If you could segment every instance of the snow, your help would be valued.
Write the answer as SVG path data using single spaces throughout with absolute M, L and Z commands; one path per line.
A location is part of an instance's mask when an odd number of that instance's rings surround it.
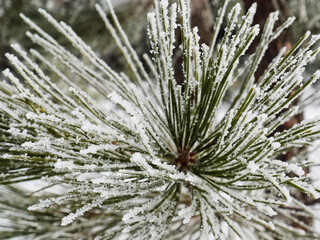
M 181 217 L 183 217 L 183 224 L 185 224 L 189 223 L 190 219 L 195 215 L 195 212 L 197 208 L 197 198 L 194 196 L 191 202 L 190 206 L 183 207 L 178 211 L 178 215 Z
M 253 161 L 249 162 L 248 166 L 247 166 L 251 173 L 255 173 L 259 168 L 259 165 L 257 164 Z
M 52 201 L 48 199 L 44 199 L 46 200 L 40 200 L 40 203 L 35 205 L 29 206 L 28 209 L 30 211 L 32 211 L 45 208 L 49 207 L 52 203 Z
M 145 170 L 152 176 L 154 175 L 154 171 L 152 167 L 150 166 L 142 155 L 141 153 L 134 153 L 130 159 L 131 161 L 135 163 L 143 169 Z
M 101 205 L 102 203 L 102 199 L 95 199 L 93 202 L 82 207 L 77 209 L 75 213 L 71 213 L 62 219 L 61 224 L 61 226 L 66 226 L 72 223 L 76 218 L 81 216 L 85 213 L 93 208 Z
M 276 149 L 282 146 L 281 145 L 279 142 L 273 142 L 272 144 L 272 148 Z
M 74 161 L 63 161 L 59 159 L 54 165 L 55 168 L 58 169 L 65 169 L 72 170 L 75 166 L 73 162 Z
M 94 154 L 98 152 L 98 151 L 107 150 L 111 151 L 116 149 L 119 147 L 114 144 L 103 144 L 101 145 L 91 145 L 86 149 L 84 149 L 80 150 L 80 153 L 83 154 L 87 154 L 89 153 Z

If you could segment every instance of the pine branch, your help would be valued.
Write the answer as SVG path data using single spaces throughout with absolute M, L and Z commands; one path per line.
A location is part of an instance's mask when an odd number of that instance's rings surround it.
M 256 5 L 252 6 L 243 17 L 239 3 L 231 9 L 223 37 L 218 44 L 217 37 L 225 11 L 225 4 L 220 11 L 210 47 L 200 43 L 197 28 L 192 28 L 190 22 L 190 2 L 183 0 L 170 4 L 166 0 L 154 1 L 154 12 L 147 15 L 152 57 L 146 57 L 150 69 L 146 69 L 123 30 L 109 0 L 105 0 L 110 12 L 108 16 L 98 4 L 96 9 L 125 59 L 127 69 L 133 74 L 118 73 L 105 62 L 65 23 L 57 21 L 42 8 L 39 13 L 74 46 L 73 50 L 64 47 L 26 16 L 20 15 L 33 31 L 26 33 L 28 37 L 56 59 L 32 50 L 28 54 L 17 45 L 12 46 L 17 55 L 5 54 L 19 75 L 19 79 L 8 69 L 3 72 L 8 82 L 2 81 L 0 87 L 1 110 L 0 139 L 0 182 L 9 186 L 2 188 L 10 194 L 1 196 L 1 218 L 12 215 L 20 207 L 21 215 L 9 219 L 9 224 L 0 229 L 6 238 L 17 236 L 32 239 L 56 238 L 65 239 L 121 239 L 230 239 L 233 235 L 245 239 L 319 239 L 320 233 L 300 220 L 301 217 L 317 218 L 312 207 L 297 201 L 293 196 L 296 190 L 308 194 L 316 199 L 320 197 L 319 190 L 314 187 L 310 176 L 304 174 L 303 168 L 315 163 L 297 158 L 285 163 L 278 160 L 277 156 L 289 149 L 310 145 L 320 136 L 319 119 L 304 121 L 287 130 L 274 133 L 275 129 L 303 107 L 304 102 L 292 109 L 288 106 L 320 77 L 319 70 L 307 79 L 304 73 L 305 67 L 319 52 L 314 46 L 320 37 L 306 33 L 285 56 L 282 50 L 256 82 L 254 77 L 268 44 L 292 23 L 292 18 L 274 31 L 277 13 L 272 13 L 263 30 L 260 43 L 248 59 L 249 64 L 243 66 L 242 61 L 248 54 L 247 50 L 259 33 L 259 27 L 252 24 Z M 49 184 L 63 187 L 64 191 L 49 193 L 45 188 L 30 197 L 31 202 L 23 201 L 29 193 L 12 187 L 7 184 L 27 181 L 40 178 Z M 175 32 L 180 28 L 184 79 L 183 90 L 174 77 L 173 51 L 175 47 Z M 229 109 L 221 121 L 217 120 L 226 93 L 238 78 L 243 84 Z M 80 88 L 78 81 L 84 81 L 91 90 Z M 46 75 L 47 70 L 52 73 L 53 78 Z M 228 231 L 222 230 L 226 223 Z

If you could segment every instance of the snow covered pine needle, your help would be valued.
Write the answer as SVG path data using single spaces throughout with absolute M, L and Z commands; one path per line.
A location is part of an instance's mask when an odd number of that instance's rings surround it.
M 276 158 L 290 149 L 308 146 L 320 136 L 319 119 L 306 120 L 283 132 L 274 131 L 292 116 L 303 110 L 310 97 L 291 108 L 291 104 L 307 88 L 320 77 L 319 71 L 306 78 L 304 72 L 306 64 L 315 58 L 320 49 L 313 49 L 320 36 L 310 36 L 309 31 L 287 52 L 283 49 L 259 79 L 255 79 L 255 73 L 269 43 L 294 21 L 292 17 L 275 30 L 274 25 L 278 18 L 277 11 L 270 14 L 255 52 L 250 55 L 245 52 L 259 33 L 259 27 L 252 25 L 256 7 L 255 3 L 242 18 L 240 4 L 235 5 L 228 15 L 223 38 L 218 39 L 228 2 L 224 2 L 216 19 L 210 46 L 199 44 L 198 29 L 190 26 L 190 1 L 182 0 L 169 5 L 167 0 L 154 0 L 154 11 L 148 14 L 148 30 L 151 46 L 151 55 L 145 54 L 143 63 L 133 49 L 118 20 L 109 0 L 105 0 L 109 10 L 108 16 L 98 4 L 96 9 L 113 37 L 127 64 L 128 73 L 117 73 L 106 63 L 63 22 L 58 22 L 44 10 L 40 9 L 40 13 L 54 28 L 68 39 L 78 52 L 65 48 L 27 17 L 20 15 L 33 31 L 26 35 L 47 52 L 48 56 L 35 50 L 27 53 L 16 44 L 12 45 L 17 55 L 5 54 L 15 69 L 15 73 L 7 69 L 3 73 L 6 79 L 1 81 L 0 106 L 1 121 L 0 126 L 0 182 L 9 186 L 1 188 L 0 218 L 7 220 L 1 223 L 1 236 L 28 239 L 209 239 L 286 239 L 320 239 L 320 234 L 301 219 L 317 217 L 312 208 L 299 201 L 295 196 L 298 191 L 318 199 L 320 191 L 313 186 L 311 176 L 302 169 L 315 163 L 299 155 L 284 163 Z M 63 190 L 57 192 L 42 191 L 32 195 L 7 184 L 26 181 L 41 179 L 52 185 L 62 186 Z M 182 42 L 180 48 L 182 53 L 184 82 L 182 86 L 175 81 L 173 60 L 176 31 L 180 29 Z M 225 114 L 222 106 L 226 93 L 235 81 L 242 84 L 229 104 Z M 221 121 L 217 116 L 223 114 Z

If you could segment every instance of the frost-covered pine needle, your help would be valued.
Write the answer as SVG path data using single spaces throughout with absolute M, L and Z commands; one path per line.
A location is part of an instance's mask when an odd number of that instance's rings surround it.
M 50 184 L 63 187 L 64 191 L 49 193 L 43 190 L 32 197 L 14 187 L 1 188 L 0 219 L 8 219 L 0 224 L 0 232 L 4 237 L 21 236 L 25 239 L 217 239 L 231 239 L 233 235 L 245 239 L 319 239 L 320 234 L 302 220 L 316 218 L 312 206 L 308 206 L 296 199 L 296 192 L 300 191 L 310 197 L 319 198 L 319 189 L 314 188 L 310 177 L 303 169 L 315 163 L 297 158 L 287 162 L 278 161 L 278 156 L 293 148 L 307 147 L 320 136 L 320 119 L 306 120 L 281 133 L 274 130 L 302 109 L 305 103 L 291 107 L 293 102 L 320 77 L 319 70 L 307 78 L 304 73 L 305 67 L 319 52 L 314 47 L 320 37 L 305 33 L 286 55 L 281 51 L 259 79 L 255 79 L 255 73 L 269 43 L 294 21 L 292 17 L 276 30 L 274 25 L 278 18 L 278 12 L 270 14 L 255 52 L 249 56 L 246 51 L 259 33 L 259 26 L 252 25 L 256 7 L 255 3 L 242 18 L 240 4 L 235 5 L 228 15 L 223 38 L 219 41 L 218 36 L 229 0 L 225 1 L 217 17 L 210 46 L 199 44 L 198 28 L 191 28 L 189 1 L 183 0 L 170 4 L 165 0 L 154 0 L 154 11 L 147 15 L 151 52 L 151 59 L 146 55 L 147 69 L 132 47 L 118 20 L 109 0 L 105 1 L 110 10 L 108 15 L 96 4 L 98 12 L 114 39 L 127 64 L 129 75 L 116 72 L 105 62 L 63 22 L 58 22 L 42 8 L 38 11 L 54 28 L 68 39 L 78 53 L 65 48 L 27 17 L 20 15 L 33 31 L 26 34 L 35 43 L 43 47 L 50 57 L 31 49 L 29 54 L 16 44 L 12 46 L 17 55 L 5 54 L 20 77 L 8 69 L 3 72 L 6 79 L 0 82 L 0 172 L 0 183 L 6 184 L 42 179 Z M 175 77 L 174 54 L 176 31 L 180 29 L 184 81 L 183 86 L 177 84 Z M 242 83 L 221 122 L 216 120 L 227 92 L 235 81 Z M 9 198 L 22 202 L 21 206 L 10 203 Z

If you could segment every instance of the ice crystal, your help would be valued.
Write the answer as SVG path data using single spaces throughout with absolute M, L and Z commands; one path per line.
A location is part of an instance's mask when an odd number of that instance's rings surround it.
M 278 156 L 290 149 L 308 146 L 320 136 L 319 119 L 306 120 L 285 131 L 277 132 L 278 127 L 303 108 L 304 100 L 291 109 L 291 104 L 313 83 L 319 79 L 319 71 L 306 79 L 304 72 L 306 64 L 315 58 L 319 49 L 313 49 L 319 37 L 305 33 L 286 55 L 283 49 L 259 79 L 255 79 L 255 73 L 269 43 L 294 21 L 292 17 L 275 30 L 278 12 L 270 14 L 255 52 L 249 56 L 246 51 L 259 32 L 259 27 L 252 24 L 256 7 L 255 3 L 241 19 L 239 3 L 231 9 L 222 39 L 218 39 L 229 0 L 224 1 L 216 20 L 210 46 L 199 45 L 198 29 L 190 27 L 190 1 L 184 0 L 171 4 L 166 0 L 154 0 L 154 12 L 148 14 L 148 30 L 151 46 L 151 58 L 146 54 L 147 69 L 133 49 L 118 20 L 109 0 L 105 0 L 109 10 L 108 16 L 98 4 L 97 10 L 124 57 L 130 74 L 116 72 L 106 63 L 63 22 L 58 22 L 42 8 L 38 11 L 54 28 L 69 40 L 82 57 L 64 47 L 24 15 L 20 15 L 34 31 L 26 33 L 32 41 L 45 49 L 54 59 L 34 50 L 27 54 L 16 43 L 12 46 L 18 56 L 7 54 L 8 59 L 20 75 L 20 80 L 8 69 L 3 72 L 7 80 L 0 84 L 1 144 L 1 182 L 6 184 L 41 178 L 53 185 L 63 186 L 66 191 L 53 196 L 41 195 L 38 203 L 30 203 L 29 210 L 20 220 L 30 239 L 42 239 L 50 237 L 57 239 L 144 239 L 230 239 L 232 235 L 245 239 L 319 239 L 320 234 L 300 220 L 304 218 L 317 218 L 311 208 L 295 198 L 296 190 L 319 199 L 319 190 L 312 185 L 311 177 L 302 170 L 313 162 L 297 157 L 288 162 L 277 160 Z M 182 68 L 184 79 L 183 86 L 177 84 L 175 77 L 174 55 L 177 27 L 181 33 Z M 236 80 L 242 85 L 222 119 L 217 121 L 226 92 Z M 93 95 L 81 88 L 83 81 L 96 90 Z M 38 220 L 38 227 L 28 229 Z M 51 70 L 51 78 L 45 74 Z M 18 195 L 13 189 L 8 192 Z

